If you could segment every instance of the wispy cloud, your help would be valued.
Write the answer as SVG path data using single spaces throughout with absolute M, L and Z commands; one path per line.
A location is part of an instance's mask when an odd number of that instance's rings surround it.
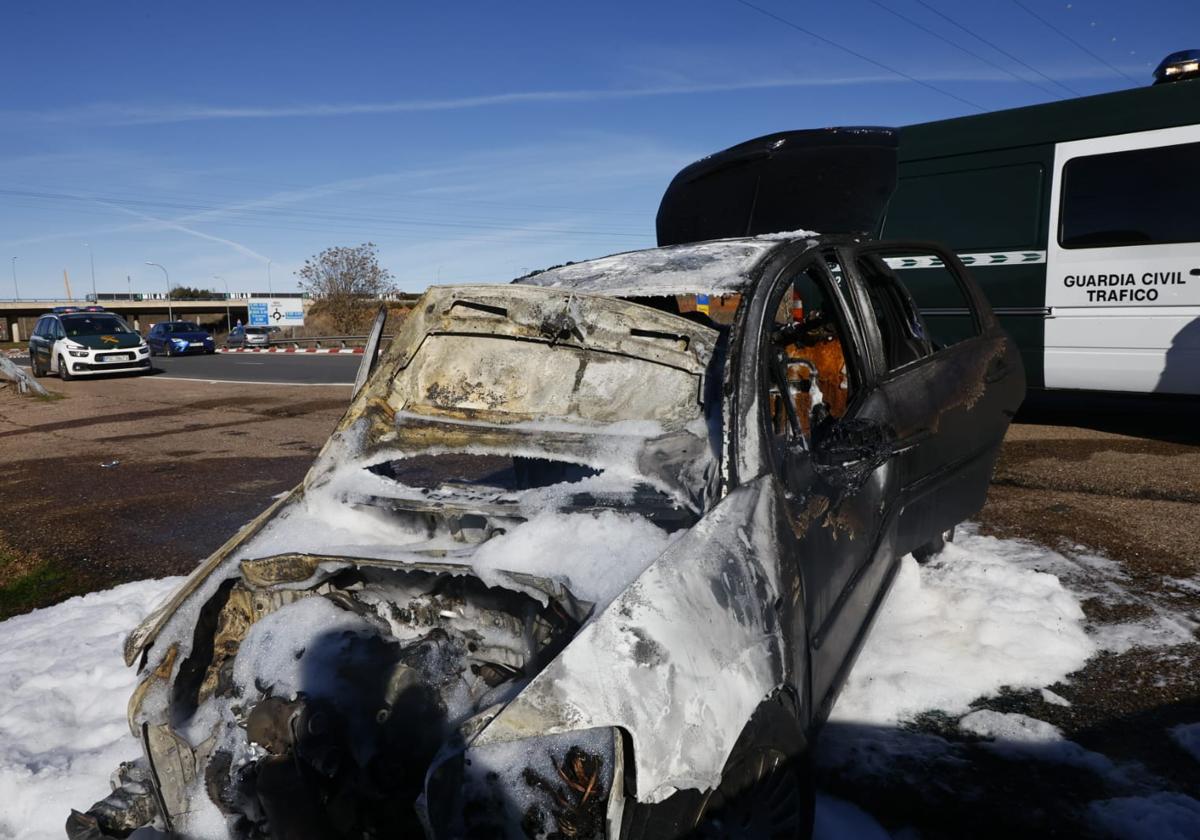
M 726 82 L 698 82 L 639 87 L 518 91 L 457 97 L 369 102 L 336 102 L 251 106 L 231 106 L 202 104 L 146 105 L 110 102 L 10 115 L 47 122 L 89 122 L 113 125 L 136 125 L 217 120 L 236 120 L 333 117 L 461 110 L 539 103 L 573 103 L 776 89 L 821 88 L 888 83 L 908 83 L 908 79 L 890 73 L 832 77 L 772 77 Z M 923 81 L 1012 82 L 1011 76 L 989 71 L 948 71 L 912 76 Z M 1089 76 L 1098 72 L 1092 67 Z
M 225 245 L 244 255 L 265 263 L 269 261 L 268 257 L 239 242 L 200 231 L 174 220 L 169 220 L 160 218 L 116 204 L 100 200 L 94 199 L 97 203 L 142 220 L 152 227 L 173 230 L 201 239 Z
M 310 118 L 462 110 L 522 104 L 581 102 L 790 87 L 823 87 L 894 80 L 885 76 L 836 79 L 768 79 L 729 83 L 674 85 L 638 88 L 521 91 L 447 98 L 398 100 L 377 102 L 308 103 L 260 106 L 228 106 L 201 104 L 150 105 L 104 102 L 83 106 L 24 113 L 20 116 L 48 122 L 96 122 L 114 125 L 133 125 L 214 120 L 249 119 Z

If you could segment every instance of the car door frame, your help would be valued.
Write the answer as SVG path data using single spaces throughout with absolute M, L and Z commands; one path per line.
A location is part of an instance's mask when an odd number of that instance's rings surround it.
M 804 539 L 790 513 L 784 487 L 770 451 L 763 396 L 766 372 L 767 324 L 775 320 L 771 304 L 782 285 L 805 269 L 807 262 L 825 261 L 827 255 L 840 255 L 839 245 L 858 241 L 847 237 L 823 237 L 819 243 L 799 242 L 775 252 L 761 267 L 735 320 L 731 340 L 730 365 L 726 373 L 728 481 L 732 487 L 768 476 L 775 489 L 777 509 L 784 512 L 775 522 L 781 565 L 792 583 L 782 622 L 789 630 L 789 651 L 793 672 L 802 687 L 806 723 L 812 727 L 827 717 L 898 569 L 899 554 L 893 551 L 895 514 L 892 505 L 880 510 L 874 533 L 853 535 L 860 541 L 853 546 L 860 559 L 852 573 L 843 581 L 826 615 L 814 615 L 810 605 L 821 581 L 813 579 L 813 564 L 804 562 Z M 857 312 L 856 291 L 843 264 L 843 281 L 839 281 L 825 265 L 843 322 L 859 379 L 844 414 L 887 423 L 887 403 L 877 386 L 877 361 Z M 881 483 L 876 491 L 884 502 L 893 497 L 890 459 L 879 465 L 867 480 Z M 838 644 L 825 646 L 827 639 L 836 639 Z
M 901 505 L 897 548 L 902 554 L 915 550 L 979 511 L 982 507 L 1003 436 L 1025 393 L 1024 371 L 1015 343 L 1002 329 L 984 295 L 959 258 L 943 245 L 924 241 L 886 240 L 856 243 L 839 249 L 852 284 L 881 388 L 889 400 L 896 423 Z M 963 292 L 976 324 L 976 334 L 941 349 L 934 347 L 928 355 L 892 370 L 888 365 L 882 337 L 858 262 L 859 255 L 891 251 L 927 252 L 940 258 Z M 900 288 L 924 327 L 920 311 L 901 281 Z M 982 425 L 985 440 L 977 445 Z

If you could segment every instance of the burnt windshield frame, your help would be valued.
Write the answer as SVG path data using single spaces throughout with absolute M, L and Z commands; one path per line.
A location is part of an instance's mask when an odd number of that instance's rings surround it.
M 599 475 L 602 471 L 578 462 L 559 459 L 464 452 L 421 454 L 379 462 L 366 467 L 370 472 L 415 489 L 435 490 L 448 485 L 463 485 L 511 492 L 573 483 Z
M 378 462 L 364 467 L 367 471 L 423 493 L 460 490 L 476 491 L 494 491 L 510 503 L 524 491 L 556 487 L 562 490 L 561 502 L 546 509 L 564 512 L 581 512 L 605 510 L 638 513 L 669 532 L 692 526 L 703 511 L 698 507 L 691 507 L 646 481 L 633 481 L 624 492 L 610 492 L 584 486 L 572 491 L 571 486 L 592 477 L 599 476 L 605 471 L 578 462 L 555 458 L 537 458 L 513 455 L 484 455 L 467 452 L 448 452 L 418 455 Z M 387 503 L 395 502 L 403 507 L 404 501 L 381 497 Z

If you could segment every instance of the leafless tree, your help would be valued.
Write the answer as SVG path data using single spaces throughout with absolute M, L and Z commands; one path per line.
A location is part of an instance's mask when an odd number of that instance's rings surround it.
M 362 331 L 373 314 L 379 298 L 395 289 L 391 273 L 378 264 L 376 244 L 367 242 L 354 247 L 342 246 L 328 248 L 306 261 L 298 273 L 302 287 L 313 300 L 313 313 L 326 315 L 339 333 L 348 334 Z

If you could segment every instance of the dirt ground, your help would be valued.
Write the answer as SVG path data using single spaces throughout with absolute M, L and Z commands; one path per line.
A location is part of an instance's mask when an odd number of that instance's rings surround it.
M 1090 623 L 1100 626 L 1140 620 L 1160 613 L 1182 615 L 1200 622 L 1200 409 L 1196 401 L 1034 394 L 1030 396 L 1007 436 L 986 505 L 977 518 L 982 533 L 1034 541 L 1073 556 L 1097 554 L 1119 562 L 1113 578 L 1072 581 L 1076 589 L 1100 589 L 1116 580 L 1126 600 L 1116 609 L 1101 598 L 1088 598 L 1082 605 Z M 953 750 L 930 760 L 904 759 L 892 766 L 892 773 L 871 779 L 826 774 L 821 785 L 867 809 L 891 830 L 915 826 L 923 838 L 1096 837 L 1087 803 L 1116 795 L 1088 769 L 1049 762 L 1006 760 L 964 739 L 951 722 L 932 714 L 898 737 L 940 736 L 955 745 Z M 1200 641 L 1194 643 L 1100 655 L 1052 689 L 1071 705 L 1050 704 L 1038 692 L 1011 692 L 978 701 L 975 708 L 1022 713 L 1058 726 L 1067 738 L 1129 769 L 1130 787 L 1173 791 L 1200 799 L 1200 765 L 1167 735 L 1172 726 L 1200 722 Z
M 349 401 L 349 388 L 214 384 L 146 379 L 46 383 L 65 398 L 49 401 L 22 399 L 0 389 L 0 618 L 127 580 L 185 573 L 302 476 Z M 1200 619 L 1200 585 L 1190 589 L 1177 583 L 1200 574 L 1200 410 L 1190 403 L 1111 399 L 1035 398 L 1030 399 L 1007 437 L 987 505 L 976 520 L 985 533 L 1031 540 L 1069 553 L 1099 553 L 1120 563 L 1121 584 L 1134 598 L 1118 616 L 1100 600 L 1084 601 L 1084 610 L 1095 623 L 1129 620 L 1162 607 Z M 822 777 L 822 786 L 863 806 L 892 829 L 916 825 L 923 837 L 1086 836 L 1081 808 L 1104 793 L 1086 770 L 1050 764 L 1005 761 L 965 743 L 961 754 L 866 783 L 860 778 Z M 1082 746 L 1170 782 L 1170 788 L 1200 799 L 1200 766 L 1169 740 L 1167 727 L 1200 721 L 1200 640 L 1156 653 L 1137 648 L 1120 655 L 1100 655 L 1054 690 L 1072 705 L 1049 705 L 1034 692 L 1014 692 L 984 702 L 991 709 L 1022 712 L 1054 724 Z M 914 727 L 914 732 L 956 739 L 953 727 L 933 716 Z
M 0 392 L 0 617 L 129 580 L 186 573 L 271 502 L 272 497 L 296 485 L 348 404 L 350 387 L 295 387 L 111 378 L 63 383 L 44 380 L 47 387 L 64 398 L 50 401 L 18 397 L 5 389 Z

